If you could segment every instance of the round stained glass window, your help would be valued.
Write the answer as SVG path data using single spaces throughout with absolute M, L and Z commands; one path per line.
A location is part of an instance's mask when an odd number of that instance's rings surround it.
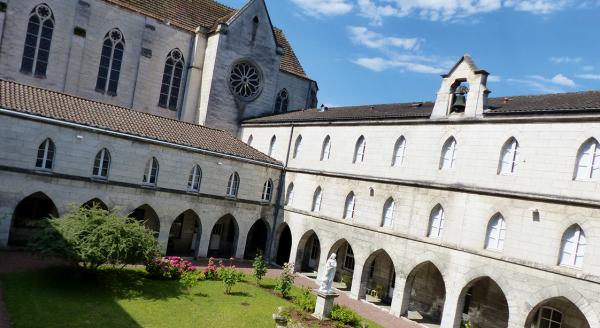
M 262 86 L 262 77 L 261 73 L 256 66 L 246 61 L 242 61 L 233 65 L 230 73 L 229 84 L 232 93 L 241 99 L 241 100 L 248 101 L 255 99 L 260 93 Z

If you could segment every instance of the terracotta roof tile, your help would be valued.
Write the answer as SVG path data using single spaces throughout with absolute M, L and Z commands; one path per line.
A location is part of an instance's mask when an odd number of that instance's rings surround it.
M 166 118 L 107 104 L 89 100 L 74 96 L 4 80 L 0 80 L 0 108 L 36 115 L 126 134 L 148 138 L 159 141 L 163 141 L 227 155 L 231 155 L 268 164 L 280 164 L 278 161 L 249 146 L 229 133 L 224 131 Z

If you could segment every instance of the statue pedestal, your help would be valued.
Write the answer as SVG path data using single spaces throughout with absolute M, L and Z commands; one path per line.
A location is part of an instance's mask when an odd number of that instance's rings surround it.
M 334 304 L 334 299 L 340 295 L 333 292 L 324 293 L 320 292 L 317 288 L 312 291 L 316 294 L 317 298 L 316 302 L 315 309 L 313 316 L 321 320 L 325 320 L 329 319 L 329 316 Z

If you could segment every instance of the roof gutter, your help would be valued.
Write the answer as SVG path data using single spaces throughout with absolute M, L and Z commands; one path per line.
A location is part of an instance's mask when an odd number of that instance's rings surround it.
M 275 164 L 224 153 L 178 144 L 135 135 L 101 128 L 93 127 L 82 124 L 65 121 L 17 111 L 1 107 L 0 108 L 0 114 L 4 114 L 23 118 L 31 120 L 44 122 L 57 125 L 62 125 L 74 128 L 102 133 L 118 137 L 128 138 L 145 142 L 157 144 L 173 148 L 183 149 L 184 150 L 207 155 L 216 156 L 243 162 L 281 169 L 284 167 L 280 164 Z

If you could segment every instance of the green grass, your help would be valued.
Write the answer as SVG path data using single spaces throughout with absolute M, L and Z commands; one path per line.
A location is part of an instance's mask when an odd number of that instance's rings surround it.
M 246 282 L 237 284 L 233 289 L 233 295 L 224 295 L 222 281 L 204 281 L 189 290 L 176 281 L 164 281 L 147 279 L 144 270 L 127 268 L 123 270 L 103 269 L 96 275 L 86 275 L 82 271 L 70 268 L 55 267 L 36 271 L 0 275 L 0 282 L 12 324 L 14 328 L 30 327 L 166 327 L 274 327 L 273 315 L 278 306 L 297 307 L 292 303 L 276 295 L 273 290 L 276 280 L 268 278 L 263 279 L 262 287 L 256 286 L 252 277 L 246 277 Z M 292 296 L 300 293 L 300 288 L 295 288 L 291 291 Z M 381 327 L 367 320 L 369 327 Z

